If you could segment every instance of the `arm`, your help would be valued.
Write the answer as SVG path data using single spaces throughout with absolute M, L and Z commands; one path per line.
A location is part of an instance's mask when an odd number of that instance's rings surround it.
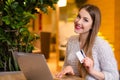
M 96 45 L 95 49 L 96 47 L 97 56 L 99 63 L 100 67 L 99 65 L 101 71 L 98 71 L 93 68 L 93 64 L 94 64 L 92 60 L 89 58 L 85 58 L 84 61 L 84 65 L 86 69 L 90 75 L 97 79 L 104 80 L 119 80 L 119 77 L 117 65 L 114 55 L 114 54 L 111 48 L 107 42 L 102 41 L 101 43 L 100 41 L 101 44 Z
M 61 78 L 63 75 L 68 74 L 74 75 L 74 72 L 72 66 L 69 65 L 68 61 L 67 57 L 68 59 L 69 48 L 70 50 L 69 44 L 69 40 L 67 44 L 67 45 L 65 58 L 63 67 L 62 71 L 57 74 L 56 76 L 57 78 Z
M 69 42 L 67 42 L 66 48 L 66 52 L 64 61 L 63 68 L 64 70 L 64 66 L 65 67 L 69 65 L 68 61 L 67 57 L 68 59 L 69 49 Z
M 93 64 L 93 60 L 88 57 L 86 57 L 85 59 L 84 57 L 83 64 L 88 73 L 94 77 L 95 79 L 100 80 L 104 80 L 105 79 L 105 75 L 101 72 L 100 71 L 96 71 L 93 67 L 94 63 Z
M 100 80 L 104 80 L 105 79 L 105 75 L 101 72 L 97 71 L 93 69 L 90 73 L 90 75 L 93 75 L 96 79 Z
M 99 58 L 98 56 L 100 64 L 100 65 L 102 72 L 102 74 L 103 72 L 105 76 L 105 80 L 119 80 L 119 76 L 118 72 L 117 63 L 115 59 L 114 54 L 111 47 L 110 47 L 108 43 L 103 44 L 105 45 L 100 45 L 102 46 L 99 51 L 99 56 L 98 54 Z

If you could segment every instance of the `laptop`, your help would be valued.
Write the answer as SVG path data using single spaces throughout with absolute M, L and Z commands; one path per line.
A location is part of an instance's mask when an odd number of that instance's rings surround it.
M 26 53 L 27 54 L 22 53 L 18 54 L 20 53 L 16 54 L 17 59 L 19 67 L 20 67 L 21 71 L 23 71 L 24 74 L 27 79 L 28 80 L 53 80 L 53 77 L 46 62 L 46 60 L 43 54 L 38 54 Z

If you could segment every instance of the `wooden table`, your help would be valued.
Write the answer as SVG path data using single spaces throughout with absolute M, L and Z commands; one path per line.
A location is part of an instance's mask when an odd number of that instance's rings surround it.
M 63 76 L 63 77 L 59 79 L 60 78 L 57 79 L 53 79 L 56 80 L 86 80 L 84 79 L 76 76 L 66 75 L 68 76 Z
M 0 72 L 0 80 L 27 80 L 24 75 L 22 71 L 16 71 L 12 72 Z M 53 80 L 85 80 L 81 78 L 80 77 L 67 75 L 68 76 L 64 76 L 60 79 L 57 78 Z
M 0 80 L 27 80 L 24 75 L 22 71 L 15 71 L 11 72 L 0 72 Z

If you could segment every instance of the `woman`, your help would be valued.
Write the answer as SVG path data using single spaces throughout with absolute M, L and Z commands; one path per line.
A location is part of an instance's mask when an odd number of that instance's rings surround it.
M 81 77 L 86 79 L 84 80 L 97 80 L 95 79 L 102 80 L 118 80 L 119 78 L 117 66 L 117 64 L 112 50 L 108 43 L 104 40 L 97 36 L 97 32 L 98 33 L 101 21 L 101 14 L 99 8 L 93 5 L 88 4 L 83 6 L 82 5 L 81 9 L 80 9 L 76 19 L 75 18 L 74 25 L 75 23 L 74 31 L 80 35 L 76 36 L 73 36 L 68 40 L 66 54 L 65 60 L 63 68 L 63 70 L 55 76 L 59 77 L 57 78 L 61 78 L 64 74 L 68 74 L 80 76 Z M 76 55 L 76 51 L 77 52 L 81 50 L 83 50 L 85 53 L 86 57 L 82 60 L 83 62 L 84 63 L 80 63 L 80 62 Z

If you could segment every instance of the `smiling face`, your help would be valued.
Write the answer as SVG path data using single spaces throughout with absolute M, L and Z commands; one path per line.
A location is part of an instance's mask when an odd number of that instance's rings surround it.
M 92 19 L 88 12 L 84 9 L 84 8 L 80 10 L 77 16 L 77 17 L 74 22 L 74 31 L 79 34 L 84 34 L 89 33 L 89 32 L 92 27 L 93 20 Z

